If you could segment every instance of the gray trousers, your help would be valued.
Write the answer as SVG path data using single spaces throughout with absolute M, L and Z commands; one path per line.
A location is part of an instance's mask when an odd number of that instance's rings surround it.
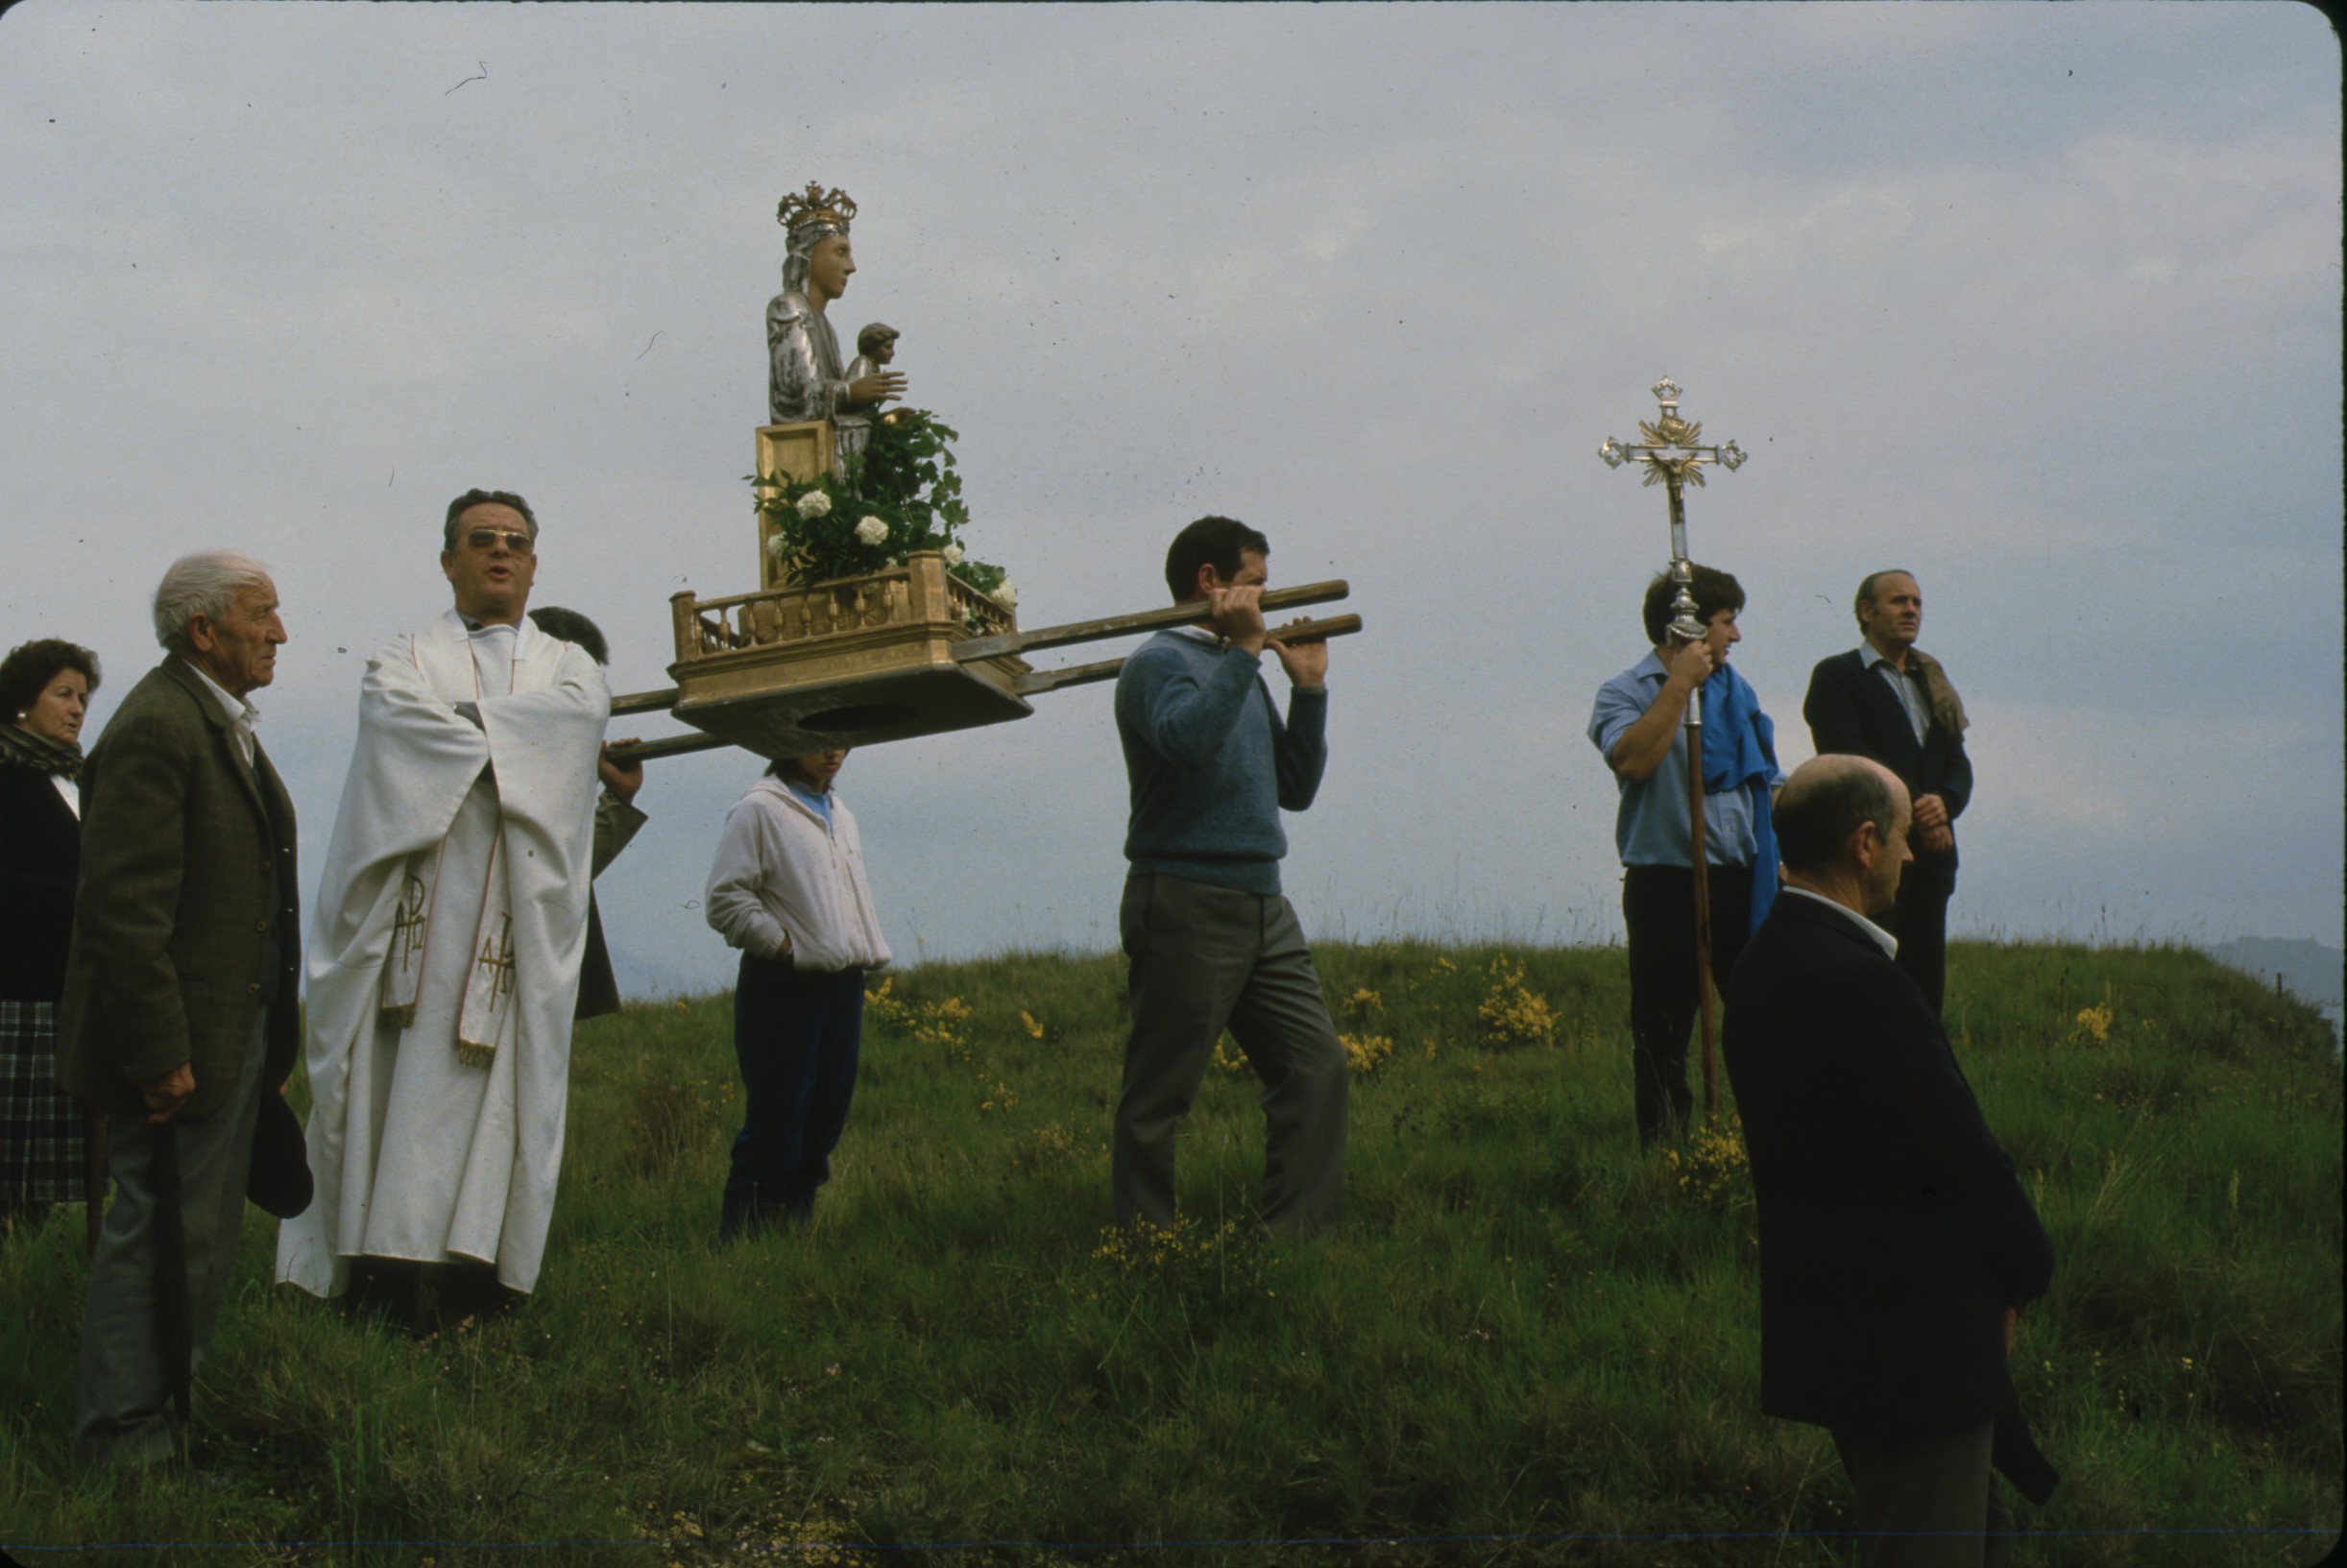
M 75 1400 L 75 1456 L 84 1462 L 144 1461 L 169 1457 L 176 1449 L 158 1325 L 156 1153 L 162 1129 L 136 1116 L 111 1118 L 108 1155 L 116 1190 L 92 1264 Z M 168 1124 L 176 1143 L 194 1368 L 203 1363 L 236 1255 L 265 1057 L 268 1008 L 259 1011 L 236 1086 L 226 1103 L 199 1122 L 181 1116 Z
M 1114 1126 L 1112 1186 L 1117 1220 L 1171 1225 L 1174 1217 L 1174 1158 L 1176 1127 L 1193 1102 L 1216 1043 L 1226 1026 L 1265 1085 L 1261 1099 L 1268 1126 L 1261 1219 L 1271 1228 L 1307 1233 L 1333 1226 L 1340 1213 L 1346 1135 L 1347 1068 L 1300 926 L 1285 897 L 1255 895 L 1162 874 L 1135 874 L 1126 882 L 1120 912 L 1120 937 L 1129 958 L 1128 1000 L 1132 1023 Z
M 1861 1568 L 2002 1568 L 2012 1560 L 2014 1520 L 1990 1467 L 1994 1422 L 1986 1417 L 1945 1433 L 1892 1442 L 1836 1429 L 1831 1435 L 1855 1494 L 1854 1529 L 1863 1533 L 1857 1542 Z

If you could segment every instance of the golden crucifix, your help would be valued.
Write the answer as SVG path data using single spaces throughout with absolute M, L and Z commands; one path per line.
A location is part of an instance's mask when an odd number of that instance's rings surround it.
M 1701 424 L 1683 420 L 1677 409 L 1682 389 L 1666 375 L 1651 389 L 1661 408 L 1657 421 L 1639 422 L 1643 444 L 1626 446 L 1608 436 L 1598 454 L 1610 469 L 1632 460 L 1646 467 L 1645 487 L 1660 482 L 1667 487 L 1672 554 L 1670 573 L 1676 589 L 1668 631 L 1674 649 L 1703 640 L 1706 629 L 1697 617 L 1686 537 L 1683 487 L 1705 485 L 1703 467 L 1715 463 L 1732 472 L 1747 457 L 1732 440 L 1722 446 L 1700 446 Z M 1702 733 L 1702 700 L 1700 690 L 1688 700 L 1684 724 L 1690 843 L 1695 920 L 1695 957 L 1703 1049 L 1702 1064 L 1706 1118 L 1716 1121 L 1719 1105 L 1715 1042 L 1716 1028 L 1710 955 L 1710 931 Z

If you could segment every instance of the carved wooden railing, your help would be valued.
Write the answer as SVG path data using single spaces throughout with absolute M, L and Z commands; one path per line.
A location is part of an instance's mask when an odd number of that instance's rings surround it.
M 1014 615 L 952 574 L 937 552 L 917 552 L 904 566 L 869 575 L 699 600 L 689 590 L 671 596 L 677 660 L 684 662 L 752 649 L 804 646 L 829 639 L 898 627 L 934 629 L 958 639 L 1015 633 Z

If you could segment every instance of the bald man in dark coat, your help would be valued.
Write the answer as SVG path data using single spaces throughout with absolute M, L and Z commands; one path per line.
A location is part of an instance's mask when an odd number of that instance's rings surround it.
M 1903 784 L 1878 762 L 1829 755 L 1798 768 L 1777 801 L 1775 823 L 1786 878 L 1780 898 L 1746 948 L 1728 988 L 1723 1053 L 1743 1122 L 1758 1213 L 1764 1413 L 1828 1427 L 1853 1485 L 1863 1568 L 1976 1568 L 2008 1560 L 2011 1515 L 1990 1472 L 1994 1466 L 2034 1502 L 2043 1502 L 2057 1479 L 2022 1424 L 2007 1365 L 2018 1311 L 2045 1292 L 2054 1267 L 2051 1246 L 2007 1158 L 1989 1130 L 1933 1009 L 1892 957 L 1897 942 L 1869 918 L 1893 905 L 1912 817 Z

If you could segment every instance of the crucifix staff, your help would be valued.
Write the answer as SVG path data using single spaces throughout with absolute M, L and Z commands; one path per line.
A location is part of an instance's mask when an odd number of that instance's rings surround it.
M 1668 631 L 1674 650 L 1703 640 L 1707 628 L 1698 619 L 1686 537 L 1683 487 L 1705 485 L 1703 468 L 1713 463 L 1733 472 L 1747 458 L 1732 440 L 1721 446 L 1699 445 L 1702 425 L 1682 420 L 1677 408 L 1682 389 L 1666 375 L 1651 389 L 1661 409 L 1657 422 L 1640 422 L 1641 445 L 1621 445 L 1609 435 L 1598 454 L 1610 469 L 1631 461 L 1644 466 L 1643 487 L 1662 483 L 1667 491 L 1672 554 L 1670 575 L 1676 589 Z M 1703 1076 L 1706 1118 L 1716 1121 L 1718 1110 L 1715 1007 L 1711 975 L 1707 853 L 1702 741 L 1702 697 L 1700 688 L 1687 702 L 1684 726 L 1695 936 L 1696 983 L 1700 1008 Z

